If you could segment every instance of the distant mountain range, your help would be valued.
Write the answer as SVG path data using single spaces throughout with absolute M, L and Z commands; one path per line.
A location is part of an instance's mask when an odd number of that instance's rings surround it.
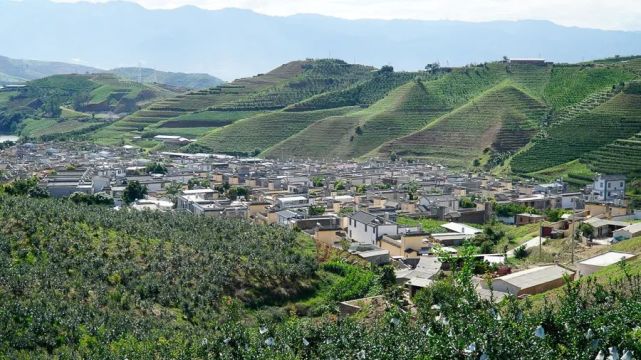
M 56 62 L 29 60 L 13 59 L 4 56 L 0 56 L 0 83 L 22 82 L 42 78 L 53 75 L 66 74 L 80 74 L 102 72 L 102 70 L 86 66 L 60 62 Z
M 104 70 L 92 67 L 82 65 L 59 62 L 13 59 L 4 56 L 0 56 L 0 84 L 15 83 L 38 79 L 54 75 L 71 74 L 88 74 L 109 72 L 117 75 L 125 79 L 147 83 L 155 83 L 167 85 L 177 88 L 192 89 L 199 90 L 214 87 L 223 83 L 223 81 L 215 77 L 208 74 L 197 74 L 166 72 L 149 68 L 127 67 L 117 68 L 110 70 Z
M 149 68 L 125 67 L 112 69 L 107 71 L 129 80 L 138 81 L 142 80 L 143 83 L 156 83 L 168 85 L 179 88 L 196 89 L 205 89 L 214 87 L 223 83 L 222 80 L 208 74 L 200 73 L 182 73 L 161 71 Z
M 378 66 L 389 64 L 400 70 L 420 70 L 428 63 L 440 61 L 441 65 L 457 66 L 496 60 L 505 55 L 511 57 L 543 57 L 556 62 L 577 62 L 590 59 L 641 53 L 641 32 L 608 31 L 560 26 L 546 21 L 505 21 L 474 23 L 453 21 L 375 20 L 347 20 L 315 15 L 300 15 L 285 17 L 271 17 L 244 10 L 231 9 L 212 11 L 191 7 L 184 7 L 172 10 L 149 10 L 129 2 L 89 3 L 54 3 L 44 0 L 24 0 L 20 1 L 0 1 L 0 53 L 17 58 L 49 59 L 63 61 L 79 60 L 83 63 L 106 69 L 141 63 L 145 66 L 165 70 L 214 74 L 226 80 L 265 72 L 292 59 L 317 58 L 342 58 L 351 62 Z

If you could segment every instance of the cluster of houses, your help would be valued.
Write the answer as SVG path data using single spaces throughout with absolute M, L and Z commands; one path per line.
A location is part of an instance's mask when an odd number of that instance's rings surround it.
M 104 193 L 112 196 L 117 207 L 124 206 L 122 196 L 127 184 L 134 180 L 147 187 L 148 195 L 130 205 L 139 210 L 176 211 L 202 216 L 238 218 L 257 223 L 288 227 L 309 233 L 322 246 L 343 248 L 368 261 L 377 264 L 393 263 L 397 270 L 397 279 L 412 291 L 429 285 L 444 269 L 435 253 L 436 249 L 457 255 L 457 247 L 478 235 L 480 226 L 494 219 L 516 226 L 540 222 L 542 237 L 569 237 L 579 224 L 588 223 L 595 229 L 590 241 L 620 241 L 641 235 L 641 223 L 630 224 L 630 220 L 641 218 L 641 213 L 630 212 L 625 201 L 625 176 L 600 175 L 589 185 L 579 191 L 570 191 L 563 181 L 548 183 L 528 182 L 496 177 L 489 174 L 455 172 L 442 165 L 420 162 L 402 162 L 375 161 L 363 162 L 279 161 L 254 158 L 238 158 L 225 155 L 169 152 L 146 154 L 132 146 L 106 148 L 86 143 L 21 144 L 1 151 L 0 172 L 5 180 L 36 175 L 52 197 L 64 198 L 76 192 L 89 194 Z M 609 253 L 578 263 L 573 270 L 557 264 L 550 264 L 500 276 L 494 279 L 490 290 L 485 282 L 479 281 L 478 291 L 489 296 L 510 294 L 518 296 L 537 293 L 560 285 L 565 277 L 591 273 L 597 268 L 633 255 Z M 408 226 L 398 221 L 399 217 L 436 219 L 442 222 L 439 231 L 427 231 L 419 225 Z M 499 215 L 493 207 L 512 203 L 537 212 Z M 547 222 L 543 211 L 556 208 L 568 211 L 559 222 Z M 167 170 L 163 174 L 146 173 L 149 163 L 163 163 Z M 485 261 L 502 264 L 506 254 L 483 254 Z M 183 141 L 168 137 L 165 141 Z

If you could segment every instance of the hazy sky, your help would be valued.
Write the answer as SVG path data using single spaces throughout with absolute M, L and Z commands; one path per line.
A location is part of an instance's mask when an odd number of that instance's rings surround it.
M 185 5 L 193 5 L 208 9 L 218 9 L 230 7 L 249 9 L 263 14 L 284 16 L 300 13 L 313 13 L 351 19 L 369 18 L 384 19 L 413 19 L 436 20 L 442 19 L 472 21 L 507 20 L 532 19 L 549 20 L 562 25 L 605 29 L 626 30 L 641 30 L 641 0 L 129 0 L 148 8 L 173 8 Z M 76 2 L 81 0 L 54 0 L 62 2 Z M 90 0 L 94 2 L 103 2 L 112 0 Z

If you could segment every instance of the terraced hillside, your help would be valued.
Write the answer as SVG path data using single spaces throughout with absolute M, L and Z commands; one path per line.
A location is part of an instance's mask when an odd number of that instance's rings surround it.
M 345 89 L 332 91 L 321 94 L 291 105 L 285 110 L 292 111 L 305 111 L 347 106 L 357 106 L 370 105 L 383 98 L 392 90 L 421 75 L 420 73 L 402 72 L 387 72 L 377 71 L 371 79 L 356 84 Z
M 264 156 L 273 157 L 290 156 L 320 158 L 349 158 L 358 157 L 366 154 L 385 142 L 411 132 L 422 127 L 446 111 L 438 104 L 430 103 L 428 95 L 421 81 L 412 80 L 394 90 L 386 97 L 368 108 L 341 116 L 328 117 L 314 123 L 304 130 L 265 152 Z
M 512 159 L 511 166 L 513 171 L 520 173 L 529 173 L 562 164 L 582 157 L 599 148 L 614 142 L 619 139 L 626 139 L 641 131 L 641 96 L 638 92 L 638 86 L 628 85 L 624 90 L 594 109 L 563 122 L 554 125 L 547 129 L 547 137 L 537 140 L 529 149 L 518 154 Z
M 500 82 L 511 75 L 504 64 L 494 63 L 459 69 L 444 69 L 434 74 L 418 73 L 379 74 L 370 81 L 356 86 L 362 90 L 359 94 L 370 96 L 356 99 L 375 99 L 396 80 L 411 77 L 405 84 L 385 94 L 386 97 L 373 104 L 367 109 L 344 116 L 324 119 L 266 152 L 266 156 L 281 156 L 281 154 L 296 154 L 289 156 L 312 157 L 328 157 L 349 158 L 363 156 L 373 151 L 384 143 L 418 130 L 438 117 L 459 106 L 488 88 Z M 339 103 L 346 91 L 354 89 L 348 89 L 341 92 L 329 93 L 292 106 L 287 109 L 295 109 L 299 106 L 308 106 L 309 101 L 321 108 L 333 103 Z M 331 145 L 327 147 L 327 139 L 331 139 Z M 366 91 L 372 88 L 379 91 Z
M 608 174 L 625 174 L 634 177 L 641 177 L 641 133 L 638 133 L 627 139 L 618 139 L 613 142 L 583 156 L 582 161 L 586 162 L 591 169 L 596 172 Z
M 492 88 L 463 106 L 441 117 L 420 130 L 409 135 L 389 142 L 380 149 L 381 153 L 388 154 L 395 152 L 397 155 L 419 157 L 434 160 L 445 160 L 458 164 L 468 164 L 481 157 L 490 150 L 501 152 L 514 151 L 525 145 L 538 129 L 539 124 L 546 111 L 544 104 L 524 92 L 510 83 L 503 83 Z
M 186 121 L 182 127 L 178 122 L 193 113 L 201 114 L 206 111 L 228 111 L 226 112 L 276 110 L 320 93 L 348 86 L 372 76 L 373 68 L 365 66 L 348 64 L 341 60 L 323 59 L 318 60 L 295 61 L 283 65 L 265 74 L 260 74 L 251 78 L 240 79 L 217 87 L 181 95 L 161 101 L 118 122 L 98 133 L 95 140 L 105 143 L 118 141 L 122 138 L 130 138 L 134 135 L 139 135 L 148 127 L 163 122 L 172 122 L 172 132 L 187 135 L 202 135 L 207 129 L 211 130 L 219 126 L 203 126 L 203 122 L 196 126 Z M 231 114 L 226 120 L 241 118 L 239 116 Z M 197 130 L 192 127 L 202 128 Z
M 190 150 L 219 152 L 233 154 L 250 154 L 259 153 L 272 146 L 292 136 L 314 123 L 326 118 L 342 115 L 356 110 L 358 107 L 344 107 L 331 109 L 300 112 L 277 111 L 254 116 L 240 120 L 228 126 L 212 131 L 189 146 Z

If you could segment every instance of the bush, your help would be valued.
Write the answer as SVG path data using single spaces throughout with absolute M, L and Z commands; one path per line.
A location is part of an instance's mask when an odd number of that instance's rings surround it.
M 524 245 L 517 247 L 514 251 L 514 257 L 518 259 L 522 259 L 526 258 L 529 254 L 528 250 L 526 249 L 525 245 Z

